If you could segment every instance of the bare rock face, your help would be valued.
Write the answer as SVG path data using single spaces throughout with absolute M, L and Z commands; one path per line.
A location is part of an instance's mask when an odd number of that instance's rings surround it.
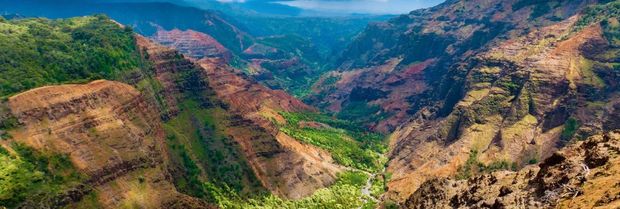
M 172 47 L 184 54 L 194 59 L 211 58 L 220 58 L 227 62 L 231 61 L 233 54 L 215 39 L 209 35 L 191 30 L 183 31 L 176 29 L 169 31 L 164 30 L 160 28 L 157 33 L 152 36 L 152 40 L 166 46 Z
M 247 156 L 252 167 L 259 178 L 266 187 L 276 194 L 293 199 L 301 198 L 311 194 L 316 190 L 331 185 L 335 180 L 337 174 L 343 169 L 336 165 L 328 152 L 310 145 L 303 144 L 283 133 L 276 127 L 272 120 L 285 122 L 279 112 L 284 111 L 290 112 L 315 111 L 315 109 L 306 105 L 300 101 L 280 90 L 272 90 L 257 83 L 241 73 L 223 64 L 220 60 L 204 59 L 199 62 L 206 73 L 210 86 L 216 93 L 217 97 L 230 105 L 229 109 L 234 113 L 241 116 L 234 127 L 230 127 L 232 136 L 239 142 Z M 248 128 L 252 130 L 262 130 L 269 135 L 260 138 L 245 134 L 239 129 Z
M 620 132 L 615 131 L 605 134 L 593 136 L 584 141 L 573 144 L 564 148 L 537 166 L 530 166 L 518 172 L 502 171 L 478 176 L 465 180 L 456 181 L 443 178 L 428 181 L 421 185 L 419 190 L 412 194 L 402 206 L 404 208 L 506 208 L 514 207 L 519 208 L 617 208 L 620 204 L 620 163 Z
M 9 106 L 12 113 L 22 125 L 19 129 L 12 131 L 15 141 L 22 143 L 41 151 L 67 154 L 76 168 L 89 178 L 83 183 L 98 192 L 98 200 L 105 208 L 116 208 L 129 204 L 136 203 L 151 208 L 155 208 L 174 203 L 183 199 L 187 202 L 193 202 L 205 209 L 207 205 L 198 200 L 187 197 L 177 192 L 166 169 L 167 161 L 167 151 L 164 142 L 164 135 L 158 113 L 153 105 L 146 101 L 139 91 L 129 85 L 117 82 L 99 80 L 85 85 L 66 85 L 42 87 L 19 94 L 9 98 Z M 78 189 L 67 194 L 69 199 L 77 200 L 89 192 L 80 192 L 87 188 Z M 72 200 L 63 204 L 72 204 Z
M 279 131 L 271 120 L 284 121 L 283 117 L 278 114 L 282 111 L 294 112 L 303 111 L 315 111 L 313 107 L 308 106 L 281 90 L 273 90 L 266 87 L 228 66 L 224 58 L 216 57 L 205 58 L 195 63 L 186 59 L 175 50 L 155 43 L 143 37 L 137 37 L 139 47 L 153 63 L 154 77 L 164 87 L 158 92 L 151 92 L 164 99 L 159 104 L 164 121 L 175 117 L 179 111 L 178 105 L 184 98 L 184 94 L 195 94 L 207 102 L 213 102 L 206 97 L 214 97 L 217 102 L 224 105 L 231 119 L 226 128 L 226 134 L 236 141 L 240 146 L 250 166 L 263 186 L 275 194 L 289 198 L 301 198 L 311 194 L 316 190 L 330 185 L 335 182 L 336 176 L 342 169 L 334 164 L 330 154 L 313 146 L 302 144 Z M 190 80 L 180 80 L 177 75 L 190 72 L 197 74 Z
M 356 42 L 365 43 L 356 47 L 379 46 L 369 51 L 358 51 L 352 45 L 349 59 L 344 61 L 340 71 L 332 74 L 336 81 L 329 80 L 328 75 L 315 87 L 320 96 L 317 101 L 324 101 L 327 108 L 338 111 L 356 99 L 356 92 L 380 92 L 378 97 L 366 97 L 363 101 L 380 107 L 377 114 L 386 114 L 386 119 L 370 126 L 381 131 L 393 131 L 391 135 L 388 172 L 392 174 L 386 198 L 402 202 L 429 179 L 459 175 L 466 163 L 471 160 L 482 167 L 504 164 L 504 169 L 519 169 L 547 158 L 572 139 L 581 139 L 615 129 L 617 114 L 617 77 L 605 63 L 613 63 L 606 54 L 616 53 L 613 42 L 601 24 L 596 23 L 579 26 L 582 10 L 597 1 L 573 1 L 560 3 L 548 13 L 535 16 L 532 10 L 547 3 L 518 5 L 526 1 L 449 1 L 441 5 L 427 10 L 416 11 L 383 24 L 370 27 Z M 394 35 L 403 42 L 395 43 L 375 38 L 379 31 Z M 489 19 L 481 22 L 470 19 L 470 15 Z M 426 53 L 419 52 L 423 45 L 431 47 Z M 379 50 L 380 46 L 388 46 L 389 50 Z M 555 14 L 557 18 L 550 20 L 549 14 Z M 443 44 L 446 39 L 453 41 Z M 324 83 L 332 83 L 328 88 Z

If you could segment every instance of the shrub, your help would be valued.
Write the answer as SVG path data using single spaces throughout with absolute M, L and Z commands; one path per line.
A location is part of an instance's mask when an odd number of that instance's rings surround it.
M 564 141 L 570 141 L 577 131 L 580 125 L 576 118 L 571 117 L 565 122 L 563 130 L 561 134 L 561 140 Z
M 11 145 L 17 155 L 13 156 L 4 148 L 0 149 L 0 205 L 10 207 L 16 206 L 26 200 L 33 202 L 42 202 L 47 201 L 72 186 L 80 182 L 84 179 L 74 168 L 68 156 L 56 154 L 45 154 L 37 151 L 24 145 L 15 143 Z
M 282 112 L 281 115 L 287 120 L 287 124 L 281 124 L 280 130 L 290 136 L 306 143 L 311 144 L 329 151 L 336 162 L 342 165 L 348 166 L 364 170 L 377 170 L 381 165 L 380 153 L 384 153 L 386 149 L 383 141 L 383 137 L 379 134 L 365 132 L 353 123 L 343 120 L 337 119 L 333 119 L 327 116 L 315 113 L 300 113 Z M 332 126 L 323 128 L 301 127 L 298 124 L 303 121 L 313 121 L 323 123 Z

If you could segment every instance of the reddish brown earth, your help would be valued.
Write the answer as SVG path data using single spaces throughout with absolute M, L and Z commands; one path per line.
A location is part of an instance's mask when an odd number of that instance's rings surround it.
M 266 187 L 276 194 L 290 198 L 297 199 L 311 194 L 316 190 L 334 183 L 337 173 L 343 170 L 335 164 L 329 153 L 313 146 L 301 143 L 280 131 L 271 120 L 285 122 L 284 118 L 278 113 L 282 111 L 294 112 L 305 111 L 315 111 L 315 109 L 304 104 L 300 101 L 280 90 L 272 90 L 257 83 L 238 71 L 223 64 L 219 59 L 204 59 L 199 61 L 200 65 L 205 71 L 209 80 L 209 84 L 214 90 L 219 98 L 230 105 L 230 110 L 234 113 L 240 115 L 266 131 L 277 141 L 260 140 L 249 138 L 241 133 L 230 133 L 238 139 L 253 168 Z M 267 156 L 259 152 L 270 152 Z
M 328 94 L 319 101 L 318 105 L 328 105 L 326 108 L 331 111 L 336 112 L 341 111 L 343 106 L 349 99 L 349 95 L 356 89 L 371 89 L 386 92 L 384 97 L 374 100 L 368 103 L 370 105 L 377 105 L 381 107 L 382 111 L 391 114 L 387 119 L 375 122 L 371 124 L 371 128 L 377 131 L 386 133 L 394 129 L 398 126 L 406 122 L 411 116 L 406 111 L 412 107 L 408 101 L 409 95 L 421 93 L 427 89 L 424 79 L 423 71 L 436 60 L 430 59 L 420 63 L 415 63 L 402 70 L 396 69 L 396 65 L 402 60 L 394 59 L 384 65 L 351 71 L 335 71 L 324 75 L 322 79 L 317 82 L 313 88 L 314 92 L 318 94 Z M 340 78 L 335 84 L 323 84 L 329 78 Z M 379 83 L 383 85 L 376 85 Z
M 313 88 L 315 95 L 309 99 L 312 103 L 337 113 L 347 109 L 347 104 L 355 100 L 356 91 L 377 93 L 367 98 L 367 104 L 379 106 L 378 115 L 388 115 L 383 120 L 369 124 L 374 130 L 390 133 L 390 150 L 387 171 L 392 176 L 385 199 L 403 202 L 427 181 L 438 177 L 451 178 L 464 173 L 463 168 L 468 160 L 477 165 L 489 166 L 503 163 L 518 169 L 547 158 L 570 141 L 614 130 L 611 118 L 616 116 L 617 78 L 607 66 L 616 61 L 599 58 L 604 54 L 614 54 L 617 49 L 609 44 L 614 41 L 605 36 L 599 21 L 585 27 L 577 26 L 584 8 L 599 1 L 560 1 L 548 11 L 535 16 L 536 6 L 548 4 L 515 0 L 500 1 L 449 1 L 436 7 L 412 12 L 383 23 L 373 24 L 360 34 L 345 52 L 338 69 L 323 76 Z M 566 131 L 570 120 L 579 121 L 574 132 Z
M 200 59 L 209 57 L 214 58 L 221 58 L 226 62 L 230 62 L 232 58 L 232 53 L 215 39 L 207 34 L 191 30 L 182 31 L 177 29 L 167 31 L 160 28 L 151 38 L 154 41 L 166 46 L 171 47 L 194 59 Z
M 300 198 L 311 194 L 316 190 L 332 184 L 341 168 L 334 164 L 329 153 L 312 146 L 302 144 L 279 131 L 271 119 L 282 122 L 283 118 L 278 113 L 282 111 L 315 111 L 315 109 L 304 104 L 300 101 L 280 90 L 272 90 L 259 84 L 248 77 L 228 66 L 222 58 L 205 58 L 195 64 L 185 59 L 179 59 L 178 52 L 169 47 L 165 47 L 138 36 L 138 44 L 142 49 L 146 49 L 149 59 L 154 63 L 155 77 L 163 86 L 160 92 L 153 92 L 161 95 L 164 99 L 164 105 L 171 113 L 164 118 L 172 118 L 178 111 L 179 94 L 188 91 L 203 91 L 204 96 L 213 95 L 218 100 L 226 104 L 228 113 L 234 119 L 225 130 L 241 147 L 248 162 L 263 185 L 275 194 L 290 198 Z M 197 75 L 202 81 L 197 85 L 186 86 L 176 79 L 175 75 L 191 69 L 197 69 Z
M 224 114 L 232 120 L 225 122 L 225 134 L 239 144 L 243 155 L 239 159 L 247 159 L 248 163 L 262 185 L 273 193 L 282 197 L 296 199 L 312 194 L 315 190 L 331 185 L 342 168 L 334 164 L 329 152 L 301 143 L 279 131 L 272 120 L 284 121 L 279 112 L 284 111 L 317 111 L 282 91 L 269 89 L 227 66 L 221 57 L 205 59 L 197 65 L 172 48 L 162 46 L 140 36 L 136 36 L 137 47 L 148 62 L 145 68 L 128 73 L 121 78 L 125 83 L 101 80 L 86 84 L 48 86 L 30 90 L 9 98 L 8 103 L 10 114 L 16 116 L 20 127 L 10 131 L 14 141 L 22 143 L 41 152 L 67 154 L 78 171 L 87 177 L 84 183 L 69 192 L 69 196 L 62 196 L 62 206 L 79 207 L 86 203 L 82 198 L 90 194 L 95 194 L 96 202 L 105 208 L 115 208 L 139 205 L 149 208 L 205 208 L 213 207 L 202 200 L 179 193 L 173 182 L 178 168 L 167 145 L 164 123 L 174 119 L 184 110 L 183 102 L 191 95 L 204 105 L 219 105 L 226 108 Z M 10 150 L 9 142 L 2 142 L 0 145 Z M 26 203 L 33 205 L 40 203 Z
M 450 208 L 454 207 L 465 208 L 603 208 L 620 208 L 620 181 L 617 177 L 620 173 L 620 132 L 611 132 L 605 134 L 593 136 L 584 141 L 565 147 L 537 166 L 529 166 L 517 172 L 507 171 L 500 171 L 482 175 L 463 180 L 453 180 L 441 178 L 425 182 L 417 191 L 408 198 L 401 208 Z
M 77 187 L 72 198 L 79 204 L 80 196 L 89 193 L 88 188 L 92 188 L 97 194 L 97 200 L 104 208 L 116 208 L 137 204 L 152 208 L 166 206 L 177 208 L 193 207 L 198 208 L 205 208 L 209 206 L 201 200 L 192 198 L 178 192 L 170 180 L 170 175 L 167 170 L 168 162 L 163 130 L 157 111 L 151 111 L 155 108 L 135 88 L 123 83 L 101 80 L 82 85 L 68 85 L 41 87 L 10 97 L 8 103 L 12 113 L 22 125 L 19 129 L 12 131 L 15 141 L 23 143 L 40 151 L 67 154 L 77 169 L 88 177 L 85 183 L 87 187 Z

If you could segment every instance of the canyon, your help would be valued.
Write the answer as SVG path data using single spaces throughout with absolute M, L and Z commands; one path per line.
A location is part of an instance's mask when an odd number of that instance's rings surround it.
M 620 22 L 620 2 L 605 0 L 543 1 L 518 0 L 476 1 L 447 0 L 443 4 L 367 25 L 335 58 L 326 58 L 312 40 L 288 34 L 255 36 L 233 19 L 215 11 L 173 6 L 188 19 L 199 19 L 203 22 L 167 21 L 146 8 L 120 21 L 137 23 L 125 26 L 103 15 L 52 20 L 41 18 L 0 18 L 0 46 L 10 49 L 0 55 L 0 206 L 11 208 L 615 208 L 620 207 L 619 163 L 620 149 Z M 114 13 L 130 11 L 109 5 L 105 9 Z M 150 8 L 162 5 L 146 3 Z

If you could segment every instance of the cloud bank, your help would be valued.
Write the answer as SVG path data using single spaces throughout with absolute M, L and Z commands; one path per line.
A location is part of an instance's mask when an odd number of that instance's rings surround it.
M 294 0 L 290 1 L 277 1 L 277 3 L 300 8 L 305 9 L 321 11 L 345 13 L 361 13 L 384 14 L 398 14 L 407 13 L 410 11 L 417 9 L 431 7 L 443 2 L 445 0 Z M 231 2 L 236 0 L 227 0 Z

